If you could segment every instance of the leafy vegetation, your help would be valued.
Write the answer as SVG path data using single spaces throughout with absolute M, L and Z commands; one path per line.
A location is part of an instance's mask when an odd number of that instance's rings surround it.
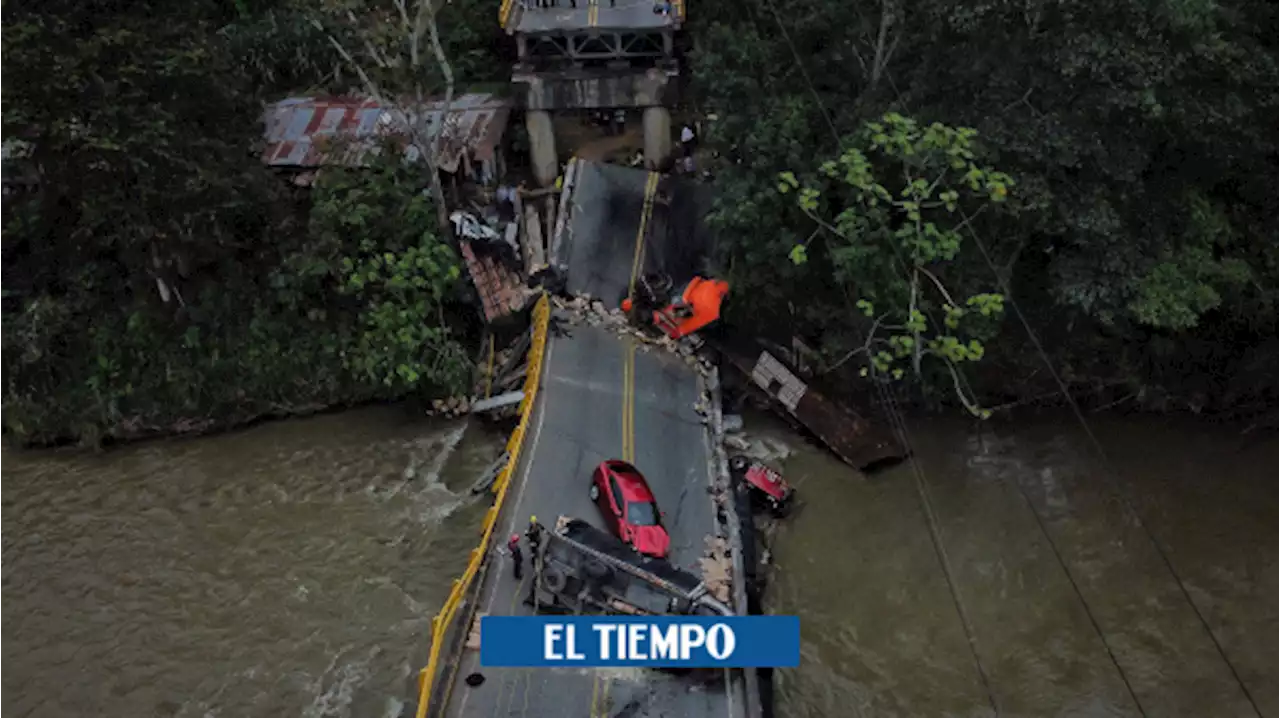
M 366 172 L 329 172 L 311 197 L 267 171 L 256 157 L 263 102 L 305 89 L 348 91 L 355 79 L 329 40 L 353 38 L 357 30 L 339 13 L 287 0 L 264 3 L 194 2 L 181 11 L 146 0 L 129 4 L 52 2 L 4 5 L 7 82 L 3 85 L 3 137 L 30 156 L 5 168 L 38 176 L 37 188 L 6 197 L 4 205 L 4 428 L 21 441 L 95 440 L 221 426 L 263 415 L 306 411 L 330 405 L 458 389 L 467 363 L 449 316 L 460 269 L 450 247 L 437 235 L 434 207 L 422 197 L 426 173 L 390 160 Z M 479 0 L 452 4 L 442 17 L 478 12 Z M 462 62 L 460 73 L 484 72 L 484 66 Z
M 691 24 L 693 100 L 711 121 L 702 140 L 719 154 L 715 226 L 736 291 L 730 309 L 757 325 L 797 331 L 821 346 L 828 371 L 898 376 L 983 413 L 979 397 L 1024 397 L 1044 391 L 1038 352 L 999 319 L 1013 300 L 1041 335 L 1057 369 L 1078 388 L 1116 387 L 1196 408 L 1274 398 L 1277 265 L 1276 8 L 1266 3 L 1126 0 L 1110 3 L 796 2 L 712 4 Z M 290 93 L 356 91 L 375 85 L 390 94 L 435 93 L 504 79 L 507 64 L 491 2 L 397 3 L 194 0 L 177 13 L 167 4 L 50 1 L 4 5 L 6 178 L 35 177 L 4 202 L 4 428 L 24 441 L 123 436 L 198 428 L 341 403 L 454 389 L 467 369 L 458 327 L 449 320 L 459 270 L 421 171 L 392 161 L 363 172 L 329 171 L 311 194 L 301 194 L 264 169 L 255 155 L 262 103 Z
M 738 286 L 734 310 L 814 338 L 835 361 L 860 343 L 861 313 L 853 304 L 865 291 L 909 278 L 896 263 L 876 257 L 892 235 L 914 231 L 899 212 L 868 206 L 839 185 L 839 200 L 815 213 L 841 232 L 824 231 L 820 257 L 806 239 L 811 227 L 793 194 L 777 192 L 779 172 L 803 177 L 823 174 L 813 156 L 834 156 L 842 174 L 854 148 L 868 157 L 875 178 L 896 194 L 903 173 L 885 173 L 863 140 L 850 139 L 887 113 L 963 129 L 972 153 L 1016 179 L 996 212 L 963 207 L 957 235 L 980 238 L 995 268 L 965 246 L 955 257 L 919 262 L 960 292 L 992 292 L 1008 279 L 1016 301 L 1053 355 L 1053 363 L 1079 391 L 1111 387 L 1198 410 L 1215 398 L 1220 408 L 1274 396 L 1276 301 L 1276 8 L 1259 2 L 1178 3 L 1125 0 L 1102 7 L 1084 3 L 845 3 L 799 0 L 784 7 L 762 3 L 706 8 L 697 27 L 691 64 L 699 110 L 714 117 L 703 138 L 723 159 L 715 170 L 721 196 L 714 220 Z M 1014 400 L 1051 389 L 1036 350 L 1011 326 L 987 349 L 982 393 Z M 957 241 L 940 224 L 929 246 Z M 842 256 L 857 256 L 862 275 L 854 281 Z M 951 393 L 946 372 L 932 385 Z M 911 174 L 932 186 L 931 174 Z
M 989 416 L 962 381 L 956 364 L 983 358 L 983 340 L 995 333 L 993 320 L 1003 311 L 1003 296 L 986 290 L 959 296 L 941 278 L 948 264 L 956 261 L 966 241 L 961 228 L 969 222 L 965 207 L 976 202 L 1003 203 L 1013 182 L 1006 174 L 975 164 L 972 129 L 953 129 L 937 122 L 923 129 L 910 119 L 893 112 L 865 124 L 836 160 L 824 161 L 803 184 L 792 171 L 780 173 L 777 189 L 783 194 L 796 193 L 796 208 L 818 227 L 803 244 L 794 245 L 789 256 L 795 265 L 809 265 L 811 247 L 823 250 L 811 269 L 817 282 L 830 276 L 846 299 L 843 322 L 833 328 L 822 349 L 844 353 L 830 365 L 836 368 L 860 354 L 865 362 L 860 374 L 887 374 L 898 380 L 907 372 L 895 364 L 909 359 L 912 373 L 921 377 L 924 357 L 938 358 L 947 371 L 959 401 L 974 415 Z M 869 323 L 856 320 L 863 314 Z

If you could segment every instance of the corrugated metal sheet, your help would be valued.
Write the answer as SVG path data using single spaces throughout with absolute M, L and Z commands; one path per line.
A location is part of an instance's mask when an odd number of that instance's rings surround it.
M 440 128 L 444 105 L 443 99 L 428 102 L 417 112 L 411 107 L 386 106 L 367 98 L 332 97 L 296 97 L 277 102 L 266 110 L 266 146 L 262 160 L 270 166 L 311 168 L 335 164 L 358 166 L 380 151 L 380 138 L 393 137 L 403 140 L 408 158 L 415 160 L 421 156 L 419 148 L 409 143 L 408 123 L 425 122 L 424 140 L 433 140 Z M 452 173 L 458 170 L 467 149 L 481 162 L 491 161 L 504 132 L 510 109 L 507 102 L 490 94 L 465 94 L 454 99 L 447 122 L 439 162 L 441 168 Z
M 792 417 L 810 430 L 844 461 L 857 468 L 863 468 L 888 460 L 905 458 L 906 452 L 897 440 L 847 404 L 827 397 L 820 388 L 799 378 L 789 363 L 773 355 L 758 341 L 743 334 L 715 339 L 714 346 L 728 362 L 752 379 L 764 392 L 784 406 Z

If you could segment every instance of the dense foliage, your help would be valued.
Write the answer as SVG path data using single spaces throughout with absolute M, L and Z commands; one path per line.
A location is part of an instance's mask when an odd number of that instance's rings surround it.
M 51 1 L 6 3 L 2 12 L 7 77 L 2 89 L 7 178 L 32 174 L 35 186 L 6 197 L 4 205 L 4 429 L 24 441 L 82 440 L 219 426 L 265 414 L 284 413 L 421 391 L 436 392 L 458 389 L 467 362 L 445 316 L 460 273 L 452 250 L 435 235 L 435 209 L 423 198 L 424 172 L 394 162 L 366 173 L 331 173 L 311 197 L 265 169 L 257 158 L 263 102 L 310 89 L 346 92 L 355 86 L 355 73 L 334 50 L 331 38 L 354 45 L 377 18 L 289 0 L 245 3 L 199 0 L 181 7 L 144 0 L 128 3 Z M 473 43 L 477 31 L 460 27 L 469 14 L 480 17 L 477 0 L 446 5 L 440 23 L 455 22 L 458 42 Z M 466 60 L 473 48 L 455 45 L 461 81 L 486 80 L 494 65 Z
M 891 112 L 878 121 L 867 122 L 837 159 L 827 161 L 802 182 L 792 171 L 779 174 L 778 192 L 798 194 L 796 206 L 817 227 L 806 241 L 791 248 L 790 257 L 795 265 L 807 265 L 810 247 L 819 246 L 836 290 L 843 298 L 846 321 L 834 325 L 824 339 L 824 349 L 847 352 L 830 366 L 836 368 L 861 354 L 863 377 L 872 372 L 899 380 L 907 373 L 898 360 L 907 361 L 914 376 L 921 376 L 925 357 L 939 359 L 961 403 L 974 415 L 989 416 L 989 410 L 980 408 L 957 368 L 961 362 L 981 360 L 985 352 L 983 340 L 991 337 L 1003 308 L 1003 295 L 955 285 L 943 279 L 966 245 L 967 210 L 980 213 L 990 203 L 1003 203 L 1013 182 L 1008 175 L 976 164 L 972 130 L 951 128 L 936 122 L 925 129 L 909 118 Z M 861 313 L 869 322 L 854 320 Z
M 848 350 L 849 336 L 866 330 L 837 280 L 845 265 L 828 248 L 810 249 L 803 265 L 787 260 L 813 224 L 776 186 L 778 173 L 812 174 L 819 169 L 813 157 L 837 157 L 862 145 L 853 137 L 865 123 L 891 110 L 919 121 L 974 129 L 974 151 L 1015 179 L 1002 212 L 984 212 L 967 225 L 989 250 L 995 271 L 979 256 L 945 263 L 946 282 L 962 286 L 991 286 L 997 275 L 1011 280 L 1014 298 L 1051 351 L 1055 364 L 1077 388 L 1119 386 L 1152 400 L 1175 396 L 1195 409 L 1215 399 L 1225 405 L 1274 396 L 1276 289 L 1276 6 L 1268 3 L 1125 0 L 1118 2 L 840 3 L 800 0 L 785 6 L 753 2 L 707 8 L 696 32 L 692 64 L 700 111 L 714 116 L 705 138 L 726 160 L 716 169 L 721 198 L 715 220 L 738 290 L 738 309 L 753 317 L 767 315 L 821 341 L 834 360 Z M 1043 392 L 1042 379 L 1019 385 L 1040 363 L 1020 327 L 1007 326 L 986 364 L 999 371 L 985 389 L 1012 397 Z M 858 212 L 860 245 L 896 228 L 895 220 Z M 902 274 L 882 266 L 864 283 Z

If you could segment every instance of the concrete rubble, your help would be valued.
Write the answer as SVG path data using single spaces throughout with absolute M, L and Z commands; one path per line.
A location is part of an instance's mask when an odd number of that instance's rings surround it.
M 706 547 L 704 555 L 699 561 L 703 580 L 712 596 L 724 603 L 729 603 L 731 599 L 732 573 L 732 563 L 728 542 L 724 537 L 716 536 L 706 536 L 705 541 Z
M 664 335 L 655 335 L 642 331 L 628 322 L 626 315 L 620 308 L 609 309 L 601 300 L 585 296 L 578 296 L 568 299 L 557 297 L 553 299 L 553 304 L 570 323 L 603 328 L 621 336 L 628 336 L 640 343 L 642 352 L 657 349 L 681 357 L 684 362 L 704 377 L 709 376 L 713 367 L 712 362 L 697 353 L 702 342 L 695 336 L 674 340 Z
M 437 416 L 449 418 L 455 418 L 466 414 L 471 410 L 472 398 L 464 396 L 455 396 L 442 399 L 436 399 L 431 402 L 431 406 L 426 412 L 428 416 Z
M 770 437 L 751 437 L 745 434 L 736 434 L 723 437 L 723 444 L 731 453 L 744 455 L 749 458 L 758 460 L 768 464 L 775 464 L 785 461 L 793 452 L 792 448 L 783 442 Z
M 481 619 L 488 614 L 483 611 L 477 611 L 475 615 L 466 640 L 465 647 L 470 650 L 479 650 L 481 638 Z

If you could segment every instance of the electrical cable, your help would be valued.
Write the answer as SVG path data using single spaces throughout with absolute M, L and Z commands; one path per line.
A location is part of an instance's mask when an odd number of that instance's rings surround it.
M 977 646 L 976 636 L 958 589 L 945 548 L 940 526 L 927 487 L 928 482 L 924 472 L 915 458 L 909 431 L 905 419 L 897 407 L 890 391 L 877 376 L 871 378 L 889 415 L 896 436 L 908 454 L 908 462 L 912 469 L 918 494 L 932 544 L 974 661 L 975 667 L 993 712 L 999 717 L 1000 709 L 988 675 L 982 663 Z
M 882 402 L 890 413 L 895 432 L 907 453 L 912 469 L 935 554 L 939 561 L 949 593 L 961 624 L 981 683 L 994 713 L 1000 715 L 998 703 L 988 675 L 982 663 L 974 631 L 953 574 L 927 488 L 927 479 L 911 448 L 910 436 L 905 420 L 897 409 L 889 392 L 878 381 L 873 380 L 881 394 Z M 770 5 L 770 9 L 782 35 L 792 53 L 795 65 L 800 71 L 830 131 L 838 149 L 844 148 L 838 130 L 804 67 L 797 50 L 774 7 Z
M 1013 297 L 1007 279 L 999 273 L 984 244 L 970 224 L 966 223 L 966 228 L 993 274 L 1001 290 L 1009 300 L 1010 304 L 1045 366 L 1058 386 L 1060 393 L 1070 406 L 1078 421 L 1104 466 L 1104 472 L 1115 495 L 1143 532 L 1175 582 L 1222 660 L 1226 665 L 1255 713 L 1261 718 L 1263 714 L 1240 674 L 1193 598 L 1161 543 L 1147 525 L 1121 484 L 1116 470 L 1109 456 L 1093 431 L 1082 411 L 1054 366 L 1038 337 Z

